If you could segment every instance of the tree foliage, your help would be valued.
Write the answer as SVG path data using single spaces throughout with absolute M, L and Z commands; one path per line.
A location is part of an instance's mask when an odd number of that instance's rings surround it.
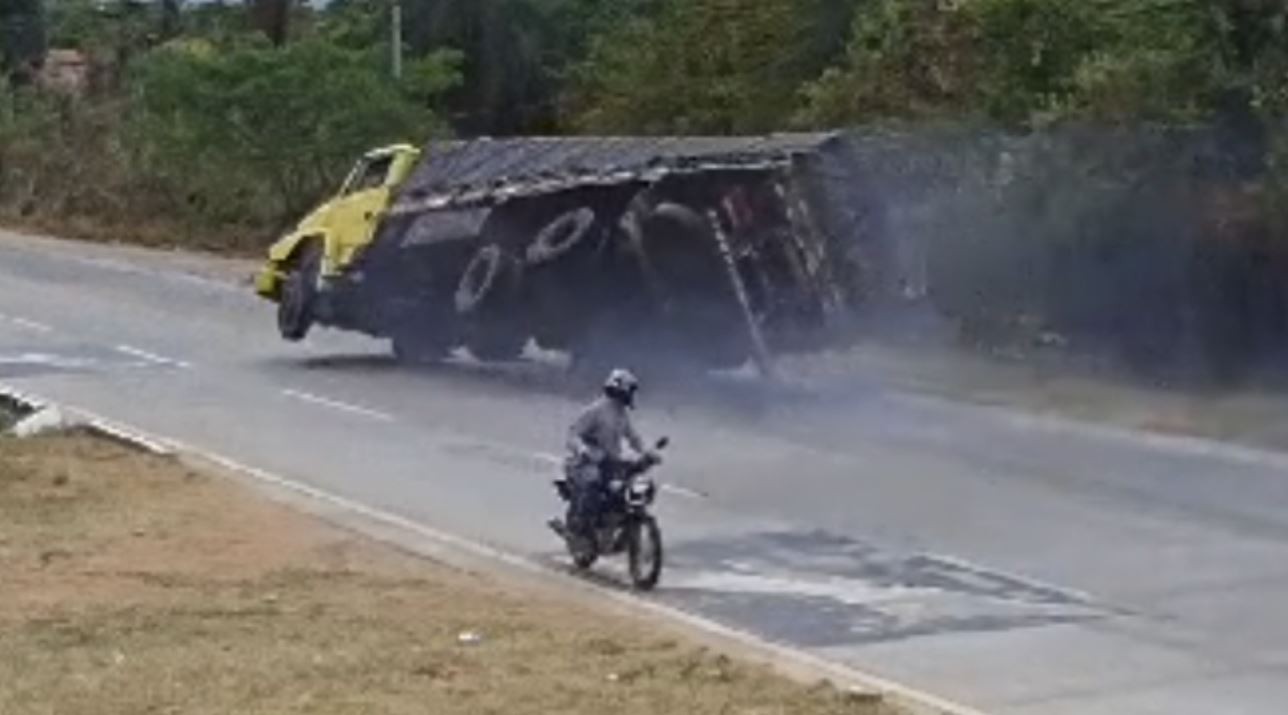
M 6 94 L 0 151 L 0 212 L 31 203 L 33 187 L 61 210 L 165 213 L 208 224 L 247 222 L 273 227 L 326 193 L 357 152 L 390 140 L 422 141 L 429 132 L 452 130 L 463 135 L 531 133 L 739 133 L 934 119 L 936 124 L 1000 124 L 1027 129 L 1074 119 L 1104 124 L 1225 122 L 1229 134 L 1246 138 L 1247 154 L 1288 178 L 1288 140 L 1277 131 L 1288 108 L 1288 4 L 1275 0 L 402 0 L 407 76 L 399 83 L 389 79 L 391 5 L 387 0 L 143 2 L 139 0 L 0 0 L 0 75 L 34 63 L 48 46 L 81 49 L 91 58 L 91 92 L 75 99 Z M 53 159 L 78 169 L 60 173 Z
M 219 194 L 228 186 L 243 191 L 249 188 L 267 187 L 286 215 L 297 213 L 333 185 L 352 159 L 374 145 L 427 136 L 443 129 L 441 122 L 428 108 L 428 102 L 454 84 L 456 77 L 452 58 L 436 55 L 420 59 L 408 68 L 408 81 L 398 85 L 385 75 L 379 57 L 316 40 L 305 40 L 277 48 L 248 44 L 217 50 L 211 45 L 196 43 L 169 47 L 153 54 L 139 68 L 134 84 L 138 145 L 148 154 L 149 162 L 177 183 Z M 212 196 L 209 207 L 241 206 L 245 203 Z
M 964 0 L 948 3 L 937 0 L 872 0 L 860 6 L 845 61 L 806 87 L 808 102 L 801 119 L 811 123 L 849 123 L 886 118 L 968 113 L 1020 124 L 1066 116 L 1087 116 L 1114 120 L 1191 119 L 1241 106 L 1282 113 L 1288 82 L 1285 25 L 1288 6 L 1271 0 Z
M 765 131 L 784 124 L 790 114 L 801 83 L 821 71 L 834 47 L 834 28 L 824 22 L 838 6 L 826 0 L 663 0 L 656 10 L 623 20 L 592 41 L 586 61 L 574 71 L 575 85 L 570 102 L 570 121 L 575 128 L 593 131 L 663 133 L 720 133 Z
M 0 75 L 24 73 L 28 67 L 40 60 L 45 50 L 46 34 L 44 6 L 41 0 L 0 0 Z

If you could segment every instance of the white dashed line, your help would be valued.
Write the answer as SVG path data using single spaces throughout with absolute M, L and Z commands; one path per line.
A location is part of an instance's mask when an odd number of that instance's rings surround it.
M 169 358 L 128 345 L 123 344 L 115 346 L 115 350 L 123 354 L 138 358 L 151 363 L 183 369 L 190 369 L 192 365 L 186 362 Z
M 40 322 L 15 316 L 0 313 L 0 322 L 5 322 L 20 328 L 36 332 L 46 333 L 55 332 L 52 327 Z
M 677 496 L 695 500 L 707 500 L 709 496 L 699 491 L 673 484 L 667 483 L 663 483 L 658 486 L 661 491 Z M 564 458 L 551 453 L 534 453 L 531 455 L 538 460 L 551 466 L 560 467 L 564 464 Z
M 674 495 L 696 500 L 707 500 L 709 496 L 701 492 L 677 485 L 663 483 L 660 488 L 662 491 L 670 493 Z
M 384 422 L 395 422 L 395 417 L 387 413 L 323 397 L 305 392 L 287 389 L 280 392 L 284 396 L 315 405 Z
M 14 325 L 31 331 L 43 333 L 53 333 L 55 329 L 50 326 L 40 322 L 18 317 L 9 317 L 7 321 Z
M 58 369 L 79 370 L 92 368 L 99 364 L 97 360 L 82 358 L 67 357 L 42 353 L 31 352 L 13 355 L 0 355 L 0 365 L 30 365 L 50 367 Z

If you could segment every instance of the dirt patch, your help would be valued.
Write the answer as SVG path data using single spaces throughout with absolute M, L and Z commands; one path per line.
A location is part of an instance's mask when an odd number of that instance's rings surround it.
M 618 713 L 875 714 L 896 712 L 871 698 L 798 685 L 766 671 L 650 631 L 645 624 L 565 604 L 547 595 L 410 557 L 257 498 L 236 484 L 190 471 L 171 459 L 144 456 L 84 436 L 0 441 L 0 667 L 0 712 L 102 715 L 148 713 Z
M 277 235 L 273 228 L 262 226 L 201 226 L 159 216 L 136 217 L 130 220 L 110 220 L 106 217 L 76 216 L 60 212 L 55 214 L 37 213 L 27 215 L 0 204 L 0 227 L 16 232 L 39 233 L 61 236 L 66 240 L 116 245 L 121 244 L 159 250 L 183 250 L 242 258 L 259 257 Z

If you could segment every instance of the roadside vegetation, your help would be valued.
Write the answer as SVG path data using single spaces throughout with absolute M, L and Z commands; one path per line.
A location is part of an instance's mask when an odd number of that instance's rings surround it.
M 415 0 L 403 3 L 407 65 L 401 79 L 390 78 L 389 4 L 372 0 L 336 0 L 318 7 L 281 0 L 201 3 L 112 0 L 6 0 L 0 7 L 0 56 L 7 87 L 0 92 L 0 213 L 6 220 L 176 244 L 251 249 L 331 189 L 358 151 L 385 142 L 438 135 L 530 132 L 729 133 L 929 121 L 1030 129 L 1079 118 L 1115 122 L 1193 122 L 1242 115 L 1253 127 L 1272 128 L 1288 102 L 1288 12 L 1279 2 L 1234 0 L 963 0 Z M 59 76 L 63 50 L 76 50 L 84 63 Z
M 52 436 L 19 441 L 0 437 L 0 658 L 0 712 L 127 715 L 139 713 L 539 713 L 652 715 L 665 712 L 818 715 L 897 715 L 900 711 L 873 696 L 845 693 L 827 685 L 803 686 L 639 622 L 563 601 L 557 595 L 423 561 L 263 501 L 229 481 L 192 472 L 172 460 L 141 455 L 86 437 Z
M 376 0 L 205 2 L 110 0 L 4 0 L 0 5 L 4 89 L 0 89 L 0 221 L 67 234 L 251 253 L 332 190 L 359 151 L 391 141 L 454 135 L 542 133 L 751 133 L 845 127 L 895 147 L 887 170 L 869 172 L 861 185 L 876 218 L 864 226 L 928 243 L 924 290 L 970 343 L 993 347 L 1051 337 L 1062 344 L 1107 343 L 1131 365 L 1148 368 L 1199 345 L 1200 360 L 1220 375 L 1235 375 L 1277 335 L 1288 335 L 1288 207 L 1288 5 L 1272 0 L 404 0 L 404 72 L 391 76 L 390 3 Z M 64 73 L 66 49 L 84 63 Z

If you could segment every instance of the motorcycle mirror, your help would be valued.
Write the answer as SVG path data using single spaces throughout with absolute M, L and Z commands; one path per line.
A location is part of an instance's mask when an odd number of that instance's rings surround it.
M 663 437 L 656 442 L 655 449 L 659 451 L 666 449 L 669 445 L 670 441 L 669 437 Z

